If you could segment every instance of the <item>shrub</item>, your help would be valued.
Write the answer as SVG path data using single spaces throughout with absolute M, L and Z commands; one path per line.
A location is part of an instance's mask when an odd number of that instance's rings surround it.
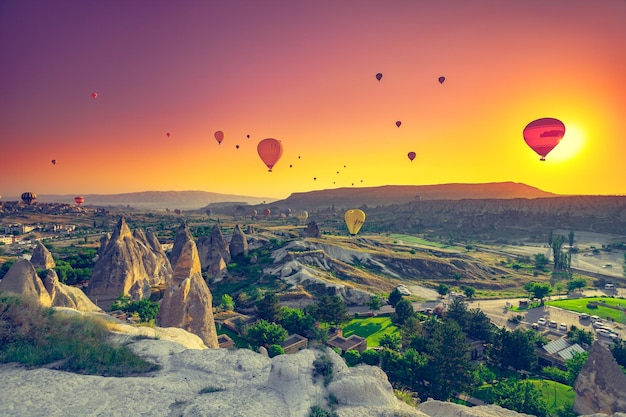
M 380 362 L 380 356 L 379 352 L 373 349 L 367 349 L 361 354 L 361 358 L 362 362 L 368 365 L 378 366 Z
M 275 344 L 274 344 L 270 346 L 268 350 L 269 357 L 272 358 L 276 356 L 281 355 L 285 353 L 283 347 L 279 345 Z
M 328 411 L 319 406 L 312 406 L 310 412 L 309 417 L 338 417 L 337 413 L 332 411 Z
M 361 362 L 361 355 L 359 351 L 355 350 L 349 350 L 345 352 L 343 356 L 346 363 L 349 367 L 353 367 L 357 365 Z
M 323 377 L 324 382 L 324 386 L 326 386 L 332 381 L 333 377 L 333 364 L 330 360 L 325 354 L 314 360 L 313 365 L 314 366 L 313 377 L 316 378 L 320 376 Z

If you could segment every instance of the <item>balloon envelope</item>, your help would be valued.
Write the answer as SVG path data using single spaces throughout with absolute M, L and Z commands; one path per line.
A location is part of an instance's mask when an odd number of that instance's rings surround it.
M 307 211 L 303 210 L 302 210 L 298 212 L 296 216 L 300 221 L 305 222 L 308 218 L 309 215 Z
M 358 209 L 350 209 L 345 212 L 344 217 L 349 233 L 354 236 L 359 232 L 365 220 L 366 216 L 362 210 Z
M 80 196 L 76 196 L 74 199 L 75 202 L 80 206 L 84 201 L 84 197 Z
M 416 153 L 412 151 L 407 154 L 407 155 L 411 162 L 412 161 L 415 159 L 416 155 Z
M 56 159 L 52 159 L 54 160 L 51 160 L 51 163 L 54 165 L 56 165 L 56 161 L 57 163 Z
M 395 123 L 397 127 L 400 127 L 402 123 L 401 121 L 396 121 Z
M 216 131 L 214 134 L 214 136 L 218 143 L 220 145 L 224 138 L 224 133 L 221 131 Z
M 279 140 L 272 138 L 267 138 L 260 141 L 257 146 L 258 155 L 268 168 L 269 171 L 271 172 L 274 165 L 278 162 L 282 155 L 283 149 L 282 144 Z
M 565 126 L 560 120 L 552 118 L 541 118 L 531 122 L 524 128 L 523 133 L 524 139 L 528 146 L 540 156 L 540 160 L 544 161 L 547 154 L 559 144 L 565 133 Z
M 270 216 L 271 212 L 269 208 L 267 208 L 263 210 L 263 214 L 267 219 Z
M 166 135 L 168 138 L 171 137 L 171 132 L 167 132 Z
M 21 194 L 21 197 L 22 201 L 28 205 L 31 205 L 33 201 L 35 201 L 37 198 L 36 194 L 31 192 L 25 192 Z
M 93 99 L 96 99 L 98 96 L 99 95 L 95 92 L 94 91 L 91 95 Z
M 442 84 L 444 83 L 445 79 L 445 77 L 444 76 L 440 76 L 438 79 L 439 83 Z
M 379 82 L 382 79 L 383 75 L 382 73 L 378 73 L 376 74 L 376 78 Z

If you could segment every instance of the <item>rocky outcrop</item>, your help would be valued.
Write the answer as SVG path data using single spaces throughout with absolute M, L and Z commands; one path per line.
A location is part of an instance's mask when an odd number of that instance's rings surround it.
M 120 218 L 116 227 L 108 241 L 103 236 L 102 243 L 106 243 L 106 247 L 100 251 L 86 292 L 89 297 L 96 300 L 98 305 L 108 308 L 113 300 L 122 294 L 129 295 L 136 300 L 148 298 L 151 292 L 151 285 L 156 285 L 163 282 L 167 271 L 167 264 L 159 254 L 155 255 L 142 232 L 140 239 L 136 239 L 124 219 Z
M 168 282 L 161 304 L 157 319 L 161 327 L 179 327 L 200 337 L 208 348 L 219 348 L 212 308 L 212 295 L 202 276 L 199 257 L 196 245 L 186 225 L 184 223 L 179 227 L 172 251 L 171 257 L 174 267 L 172 276 Z
M 58 276 L 54 270 L 50 269 L 43 280 L 43 283 L 51 299 L 51 305 L 54 307 L 62 307 L 69 308 L 84 312 L 101 312 L 102 310 L 96 305 L 78 288 L 69 286 L 62 283 L 58 280 Z
M 202 270 L 207 271 L 212 276 L 219 279 L 223 278 L 226 271 L 226 266 L 231 260 L 230 250 L 227 242 L 216 224 L 212 229 L 209 236 L 203 236 L 196 242 L 201 264 Z M 170 261 L 174 264 L 172 260 Z
M 33 252 L 32 256 L 30 261 L 34 268 L 39 269 L 51 269 L 55 267 L 55 262 L 51 254 L 45 246 L 39 241 L 38 241 Z
M 50 307 L 52 303 L 50 296 L 43 283 L 37 274 L 34 267 L 29 260 L 21 258 L 14 263 L 9 269 L 3 278 L 0 282 L 0 291 L 3 291 L 26 295 L 35 299 L 44 307 Z
M 626 413 L 626 376 L 621 370 L 610 350 L 597 341 L 592 346 L 587 360 L 583 366 L 574 384 L 576 396 L 574 404 L 574 411 L 580 414 L 590 414 L 597 413 L 610 414 L 618 412 Z
M 301 235 L 304 237 L 318 238 L 322 235 L 317 224 L 313 221 L 312 221 L 308 223 L 307 222 L 306 228 L 302 231 Z
M 169 259 L 162 248 L 160 243 L 152 231 L 145 232 L 141 229 L 134 229 L 133 236 L 136 240 L 142 253 L 142 261 L 147 274 L 148 280 L 151 286 L 165 285 L 167 279 L 172 273 L 172 268 Z
M 229 247 L 230 257 L 236 257 L 248 254 L 248 242 L 246 236 L 243 232 L 238 224 L 234 228 Z

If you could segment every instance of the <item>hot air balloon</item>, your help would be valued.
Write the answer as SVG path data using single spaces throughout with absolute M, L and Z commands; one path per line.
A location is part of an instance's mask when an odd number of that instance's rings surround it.
M 52 159 L 54 160 L 51 160 L 51 163 L 54 165 L 56 165 L 56 161 L 57 163 L 56 159 Z
M 438 79 L 439 83 L 442 84 L 443 84 L 446 78 L 444 76 L 440 76 Z
M 36 194 L 31 192 L 25 192 L 21 194 L 21 199 L 25 204 L 30 205 L 34 202 L 37 198 Z
M 238 148 L 239 150 L 239 145 L 238 144 L 235 146 L 237 150 Z
M 257 146 L 258 155 L 268 168 L 269 172 L 272 172 L 272 168 L 278 161 L 281 158 L 283 150 L 281 142 L 279 140 L 272 138 L 267 138 L 260 141 Z
M 401 126 L 402 122 L 400 121 L 396 121 L 395 123 L 398 128 Z
M 250 215 L 251 213 L 251 218 L 254 219 L 256 218 L 258 213 L 256 209 L 252 209 Z
M 180 209 L 176 209 L 174 210 L 175 214 L 180 215 L 182 214 L 182 211 Z
M 246 136 L 248 140 L 250 137 L 250 135 L 248 134 Z
M 166 135 L 169 139 L 171 136 L 171 132 L 167 132 Z
M 540 161 L 545 161 L 545 158 L 549 152 L 557 146 L 565 134 L 565 126 L 560 120 L 552 118 L 541 118 L 531 122 L 523 129 L 523 137 L 528 146 L 540 156 Z
M 208 217 L 210 217 L 212 213 L 211 210 L 207 208 L 205 211 L 205 213 L 206 213 Z
M 407 154 L 407 155 L 411 162 L 415 159 L 416 155 L 416 153 L 412 151 Z
M 270 217 L 271 212 L 269 208 L 265 208 L 263 211 L 263 214 L 266 219 Z
M 221 131 L 216 131 L 214 134 L 215 139 L 217 140 L 218 144 L 221 144 L 224 138 L 224 133 Z
M 98 95 L 99 94 L 95 92 L 94 91 L 91 95 L 93 99 L 97 99 Z
M 357 234 L 360 230 L 365 220 L 366 216 L 362 210 L 358 209 L 350 209 L 345 212 L 344 218 L 349 232 L 352 236 Z
M 84 201 L 85 200 L 83 196 L 76 196 L 74 199 L 74 200 L 79 207 Z
M 308 218 L 309 215 L 307 211 L 303 210 L 302 210 L 298 212 L 296 216 L 297 217 L 299 221 L 305 223 Z
M 381 73 L 377 73 L 376 75 L 376 79 L 379 81 L 381 81 L 381 80 L 383 76 L 383 74 Z

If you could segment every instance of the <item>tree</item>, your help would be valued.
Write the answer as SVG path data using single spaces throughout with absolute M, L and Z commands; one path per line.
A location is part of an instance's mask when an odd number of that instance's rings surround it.
M 543 254 L 535 254 L 534 257 L 535 268 L 539 270 L 544 270 L 545 268 L 549 263 L 550 262 L 548 258 Z
M 382 299 L 380 295 L 376 294 L 371 296 L 369 300 L 366 304 L 370 310 L 375 312 L 380 310 L 382 306 Z
M 580 353 L 575 352 L 572 358 L 566 360 L 566 367 L 568 372 L 567 383 L 572 386 L 573 386 L 581 370 L 587 359 L 589 352 Z
M 556 291 L 557 295 L 560 295 L 564 288 L 564 285 L 562 281 L 557 281 L 554 286 L 554 290 Z
M 412 304 L 407 300 L 402 300 L 398 302 L 395 308 L 395 311 L 391 318 L 392 322 L 397 326 L 403 325 L 407 319 L 414 316 L 415 314 Z
M 274 344 L 269 347 L 268 352 L 269 357 L 272 358 L 276 356 L 281 355 L 285 353 L 284 350 L 282 346 L 277 344 Z
M 287 331 L 280 325 L 261 319 L 260 321 L 248 328 L 245 337 L 248 342 L 256 349 L 261 346 L 268 347 L 272 345 L 279 345 L 286 340 Z
M 593 332 L 582 329 L 572 325 L 569 330 L 567 334 L 568 339 L 573 343 L 577 343 L 582 345 L 586 344 L 590 346 L 593 342 L 595 337 Z
M 300 309 L 283 306 L 280 314 L 281 318 L 280 323 L 289 333 L 296 333 L 308 337 L 312 336 L 314 333 L 314 319 L 312 315 Z
M 401 339 L 399 335 L 395 334 L 390 334 L 386 333 L 381 336 L 379 340 L 379 345 L 382 347 L 390 350 L 399 351 L 401 347 Z
M 537 355 L 535 349 L 535 336 L 531 330 L 524 331 L 517 329 L 510 331 L 505 328 L 500 328 L 494 336 L 493 344 L 489 352 L 489 358 L 504 368 L 510 366 L 518 370 L 522 369 L 531 370 L 537 365 Z
M 626 341 L 622 340 L 618 341 L 614 341 L 610 348 L 618 364 L 622 366 L 622 367 L 626 367 Z
M 332 296 L 325 294 L 319 298 L 315 305 L 315 315 L 318 320 L 336 326 L 348 322 L 350 318 L 347 313 L 347 308 L 343 298 L 337 295 Z
M 493 398 L 494 403 L 508 409 L 527 414 L 539 417 L 543 417 L 547 416 L 547 405 L 543 402 L 541 392 L 529 381 L 512 379 L 501 381 L 492 388 Z
M 553 230 L 549 230 L 548 235 L 547 241 L 549 246 L 552 246 L 553 240 Z
M 221 298 L 221 302 L 220 306 L 223 312 L 224 311 L 232 311 L 234 308 L 235 303 L 234 302 L 233 298 L 229 295 L 228 294 L 224 294 Z
M 463 290 L 466 297 L 471 300 L 475 294 L 476 291 L 475 288 L 474 288 L 470 286 L 466 286 Z
M 445 284 L 441 283 L 443 284 L 439 284 L 437 288 L 437 291 L 439 295 L 444 296 L 448 294 L 449 292 L 449 287 Z
M 568 291 L 570 291 L 581 290 L 586 287 L 587 283 L 586 279 L 582 277 L 577 277 L 567 282 L 567 287 Z
M 357 350 L 349 350 L 344 353 L 343 357 L 346 363 L 349 367 L 353 367 L 357 365 L 361 362 L 361 355 L 359 351 Z
M 541 303 L 543 303 L 543 299 L 551 293 L 553 289 L 549 283 L 538 283 L 534 282 L 529 286 L 530 290 L 530 293 L 532 293 L 533 297 L 541 300 Z M 526 284 L 523 289 L 527 289 Z
M 568 241 L 570 248 L 574 246 L 575 235 L 573 230 L 570 230 L 568 236 Z
M 261 299 L 256 302 L 257 314 L 259 318 L 266 320 L 270 322 L 275 322 L 279 320 L 281 307 L 279 303 L 279 299 L 276 293 L 272 292 L 267 292 Z
M 456 298 L 450 303 L 449 303 L 447 311 L 445 313 L 445 318 L 448 319 L 453 320 L 464 330 L 467 326 L 467 322 L 469 317 L 469 313 L 466 304 L 461 300 Z
M 380 362 L 380 355 L 378 351 L 373 349 L 366 349 L 361 355 L 361 359 L 364 364 L 375 366 L 379 366 Z
M 401 300 L 403 296 L 397 288 L 394 288 L 389 295 L 388 300 L 389 304 L 394 307 L 395 307 L 397 303 Z

